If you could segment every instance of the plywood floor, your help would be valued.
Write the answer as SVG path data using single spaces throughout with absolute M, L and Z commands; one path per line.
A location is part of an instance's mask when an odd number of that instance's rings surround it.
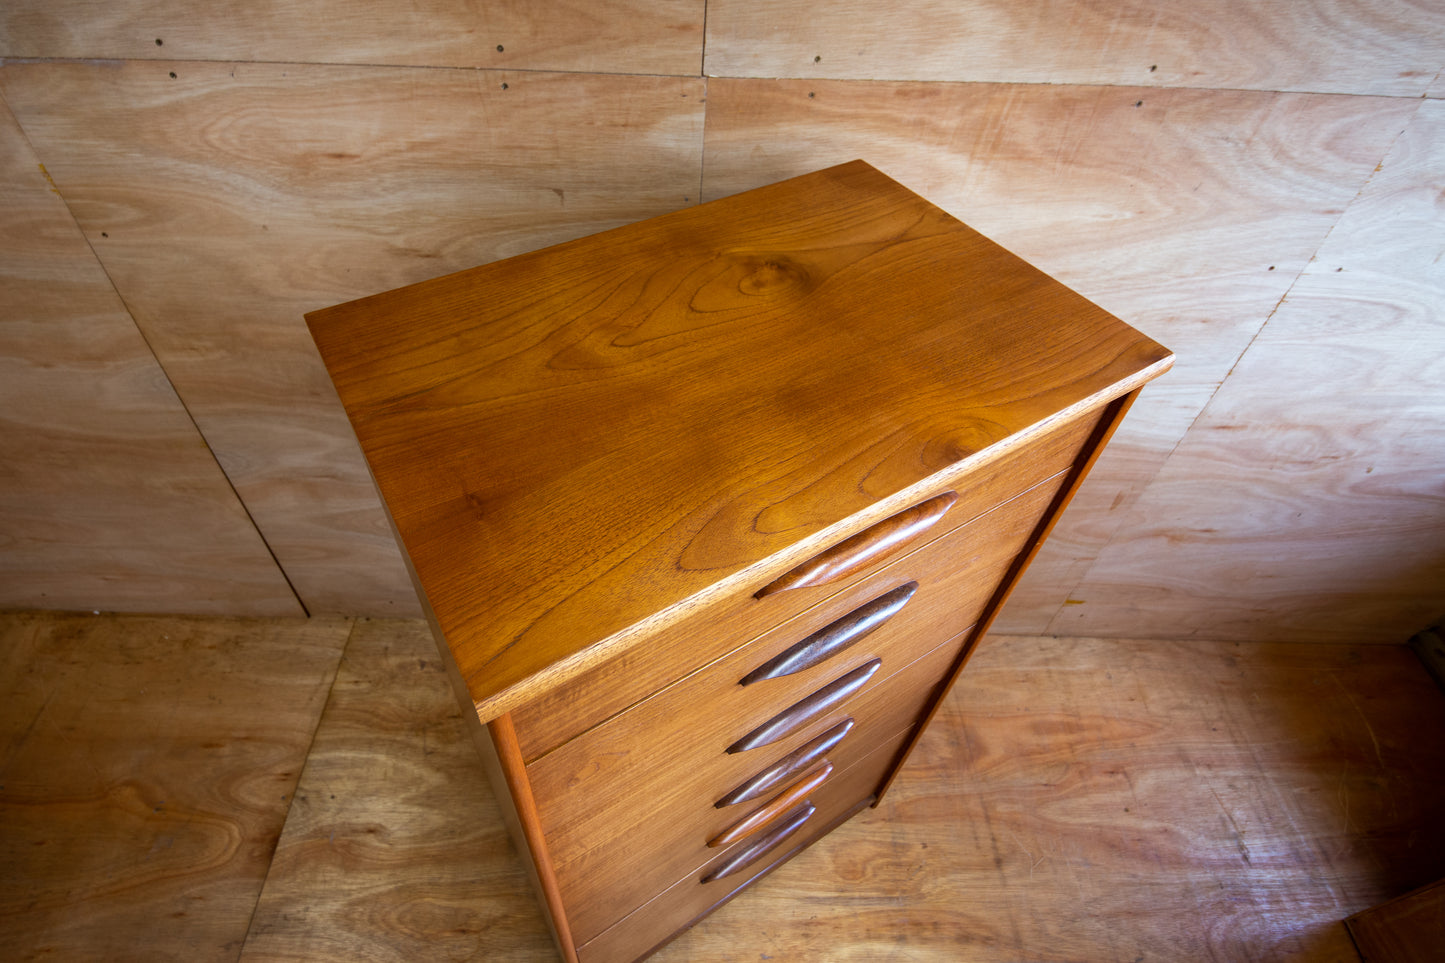
M 882 807 L 868 811 L 661 952 L 660 961 L 1357 960 L 1342 919 L 1445 874 L 1445 700 L 1407 648 L 997 637 L 985 644 Z M 422 624 L 410 621 L 154 619 L 0 614 L 0 955 L 15 960 L 551 960 L 555 956 Z

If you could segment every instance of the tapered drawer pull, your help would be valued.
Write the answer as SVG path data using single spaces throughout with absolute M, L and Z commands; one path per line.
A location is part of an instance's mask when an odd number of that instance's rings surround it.
M 867 529 L 831 547 L 780 577 L 754 594 L 757 599 L 790 589 L 819 586 L 845 578 L 900 551 L 939 521 L 958 499 L 957 492 L 946 492 L 887 518 Z
M 882 665 L 881 659 L 874 659 L 813 693 L 777 715 L 736 742 L 725 751 L 735 753 L 767 745 L 777 741 L 848 698 L 866 684 Z
M 807 775 L 775 798 L 708 842 L 708 847 L 715 848 L 727 846 L 746 838 L 774 823 L 794 807 L 803 802 L 831 776 L 834 768 L 831 762 L 825 761 L 824 765 Z
M 817 808 L 810 803 L 806 803 L 784 817 L 780 824 L 766 834 L 718 864 L 701 878 L 701 883 L 708 883 L 724 878 L 742 870 L 766 854 L 800 829 L 815 812 Z
M 910 581 L 873 600 L 817 631 L 743 677 L 739 682 L 743 686 L 800 672 L 818 665 L 850 647 L 887 622 L 911 599 L 918 589 L 918 583 Z
M 849 718 L 831 728 L 815 739 L 785 756 L 722 797 L 714 804 L 716 808 L 723 808 L 760 797 L 770 791 L 792 775 L 810 766 L 835 748 L 851 730 L 855 724 L 853 719 Z

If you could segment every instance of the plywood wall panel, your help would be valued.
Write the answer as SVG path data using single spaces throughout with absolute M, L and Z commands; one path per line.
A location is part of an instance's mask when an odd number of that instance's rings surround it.
M 226 479 L 9 112 L 0 105 L 0 606 L 299 616 L 301 607 Z
M 1253 3 L 1248 0 L 1207 0 L 1186 4 L 1144 0 L 1047 0 L 1023 3 L 1006 0 L 907 0 L 891 4 L 845 0 L 822 5 L 801 0 L 713 0 L 708 4 L 705 72 L 710 76 L 920 80 L 1017 83 L 1145 85 L 1420 96 L 1445 64 L 1445 7 L 1422 0 L 1331 0 L 1309 3 Z
M 999 628 L 1040 632 L 1064 605 L 1074 585 L 1236 362 L 1413 113 L 1420 101 L 1229 91 L 714 79 L 710 81 L 705 197 L 719 196 L 860 156 L 1174 350 L 1179 359 L 1169 376 L 1146 390 L 1116 441 L 1037 560 Z M 1164 390 L 1170 395 L 1157 406 L 1150 399 Z
M 417 0 L 356 4 L 338 0 L 312 0 L 306 3 L 258 3 L 234 0 L 206 3 L 183 0 L 9 0 L 0 10 L 0 56 L 409 65 L 696 75 L 700 69 L 704 0 L 551 0 Z
M 312 612 L 415 613 L 415 599 L 348 426 L 303 324 L 303 312 L 696 203 L 700 163 L 702 80 L 417 69 L 133 62 L 122 64 L 10 63 L 0 69 L 0 86 L 132 313 L 303 601 Z
M 1420 101 L 1418 114 L 1270 321 L 1075 594 L 1084 603 L 1068 607 L 1052 622 L 1050 631 L 1253 639 L 1353 640 L 1398 643 L 1445 613 L 1445 271 L 1445 187 L 1439 160 L 1445 153 L 1445 102 Z

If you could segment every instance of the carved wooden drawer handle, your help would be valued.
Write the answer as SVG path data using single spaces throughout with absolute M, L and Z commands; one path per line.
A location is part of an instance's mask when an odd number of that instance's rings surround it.
M 849 697 L 868 682 L 881 666 L 881 660 L 876 658 L 820 689 L 772 718 L 740 739 L 725 751 L 731 754 L 770 744 L 784 737 Z
M 806 803 L 795 811 L 787 815 L 779 825 L 757 840 L 721 862 L 701 878 L 701 883 L 708 883 L 724 878 L 742 870 L 763 856 L 801 828 L 817 809 L 810 803 Z
M 780 577 L 754 594 L 756 599 L 790 589 L 819 586 L 845 578 L 870 565 L 894 555 L 938 522 L 959 498 L 956 492 L 946 492 L 887 518 L 867 529 L 831 547 Z
M 746 838 L 774 823 L 794 807 L 803 802 L 831 776 L 834 768 L 831 762 L 825 762 L 823 766 L 807 775 L 778 796 L 708 842 L 708 847 L 715 848 L 727 846 Z
M 723 808 L 760 797 L 794 774 L 812 765 L 838 745 L 854 726 L 854 720 L 849 718 L 831 728 L 813 740 L 783 757 L 772 765 L 752 777 L 722 797 L 714 804 L 716 808 Z
M 912 597 L 918 589 L 918 583 L 910 581 L 871 601 L 815 632 L 742 678 L 739 684 L 746 686 L 756 682 L 782 677 L 812 668 L 852 646 L 891 619 Z

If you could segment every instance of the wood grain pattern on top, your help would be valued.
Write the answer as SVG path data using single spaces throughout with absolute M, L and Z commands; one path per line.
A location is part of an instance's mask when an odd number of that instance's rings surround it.
M 714 76 L 886 79 L 964 82 L 1137 85 L 1422 96 L 1445 63 L 1445 11 L 1436 4 L 1394 0 L 1319 0 L 1306 4 L 1259 4 L 1244 0 L 1205 0 L 1183 5 L 1146 0 L 1055 0 L 1027 3 L 996 0 L 908 0 L 884 5 L 861 0 L 834 0 L 823 11 L 804 0 L 713 0 L 708 4 L 705 73 Z
M 192 0 L 118 0 L 101 5 L 82 0 L 11 0 L 0 8 L 0 57 L 161 59 L 501 68 L 606 73 L 697 74 L 701 63 L 704 0 L 489 0 L 485 3 L 432 0 L 369 3 L 363 11 L 343 1 L 317 0 L 305 4 L 224 2 L 198 4 Z
M 0 617 L 0 955 L 9 960 L 95 960 L 234 961 L 245 936 L 350 627 L 350 621 L 321 619 L 216 620 L 181 618 L 7 614 Z
M 301 606 L 52 183 L 7 109 L 0 103 L 0 547 L 0 607 L 177 612 L 200 614 L 300 615 Z
M 1101 403 L 1168 367 L 1168 352 L 860 161 L 589 238 L 307 315 L 308 321 L 459 668 L 483 714 L 504 711 L 534 675 L 857 512 L 904 509 L 909 487 L 1002 441 L 1016 442 L 1054 415 Z
M 174 62 L 72 63 L 11 61 L 0 67 L 0 89 L 104 268 L 309 612 L 419 615 L 416 598 L 348 426 L 301 318 L 306 311 L 675 209 L 697 199 L 703 83 L 695 79 L 308 65 Z

